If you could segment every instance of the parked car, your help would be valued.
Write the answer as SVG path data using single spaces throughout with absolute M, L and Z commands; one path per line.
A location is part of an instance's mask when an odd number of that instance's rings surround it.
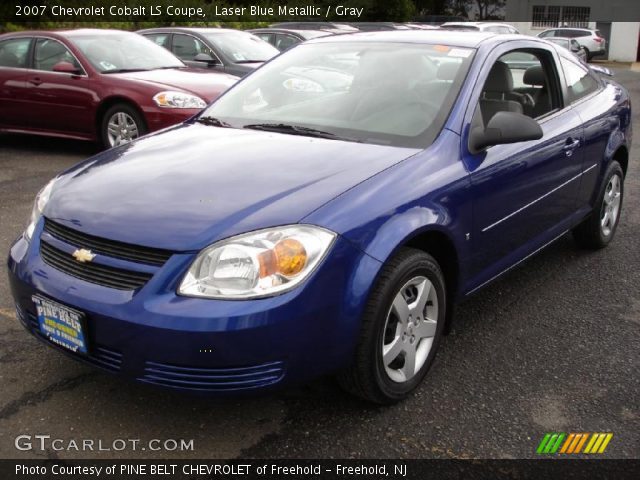
M 448 22 L 441 25 L 441 28 L 451 30 L 475 31 L 496 33 L 499 34 L 518 34 L 520 33 L 516 28 L 509 24 L 492 22 Z
M 279 53 L 276 48 L 251 33 L 232 29 L 210 28 L 189 28 L 168 27 L 142 30 L 137 32 L 173 53 L 185 63 L 191 67 L 223 72 L 241 77 L 249 73 Z
M 612 241 L 619 221 L 631 143 L 631 110 L 628 92 L 610 78 L 594 73 L 565 49 L 537 38 L 443 31 L 383 32 L 325 37 L 300 44 L 262 67 L 259 74 L 245 77 L 199 115 L 182 124 L 102 153 L 58 175 L 38 194 L 27 229 L 11 247 L 7 269 L 20 323 L 37 338 L 73 358 L 150 384 L 220 395 L 263 391 L 336 372 L 344 388 L 373 402 L 390 403 L 408 396 L 423 380 L 452 321 L 452 307 L 569 232 L 582 247 L 603 248 Z M 521 79 L 515 82 L 508 58 L 525 53 L 531 56 Z M 299 81 L 299 72 L 340 71 L 352 81 L 336 83 L 333 76 L 318 75 Z
M 280 28 L 300 30 L 323 30 L 332 33 L 349 33 L 358 32 L 358 29 L 346 23 L 324 22 L 304 21 L 282 22 L 271 24 L 269 28 Z
M 588 61 L 597 56 L 602 56 L 606 54 L 606 41 L 602 36 L 599 30 L 595 30 L 583 28 L 575 28 L 564 27 L 560 28 L 548 29 L 538 34 L 538 37 L 543 38 L 548 40 L 554 37 L 572 38 L 576 40 L 586 51 Z
M 400 30 L 404 30 L 411 29 L 411 27 L 405 24 L 393 22 L 353 22 L 348 24 L 360 31 L 379 31 Z
M 82 29 L 56 32 L 42 31 L 23 32 L 0 35 L 0 130 L 64 137 L 101 142 L 106 147 L 119 145 L 150 131 L 158 130 L 185 120 L 198 112 L 238 80 L 236 76 L 214 73 L 207 74 L 187 69 L 183 63 L 168 52 L 136 34 L 113 30 L 96 30 Z
M 296 30 L 280 28 L 272 28 L 262 28 L 247 30 L 251 33 L 272 45 L 280 51 L 286 50 L 304 41 L 314 38 L 318 38 L 324 36 L 331 35 L 331 32 L 320 30 Z
M 588 60 L 586 49 L 579 44 L 576 40 L 572 38 L 562 37 L 550 37 L 546 39 L 551 42 L 561 46 L 570 51 L 580 59 L 585 62 L 589 61 Z

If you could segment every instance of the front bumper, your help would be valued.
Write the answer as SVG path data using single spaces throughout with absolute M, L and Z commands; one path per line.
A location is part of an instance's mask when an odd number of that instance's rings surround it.
M 200 112 L 202 109 L 176 109 L 153 106 L 143 107 L 143 111 L 149 132 L 153 132 L 159 130 L 181 123 L 187 120 Z
M 42 220 L 32 240 L 18 239 L 11 249 L 8 261 L 10 285 L 19 319 L 27 330 L 49 345 L 79 360 L 139 381 L 177 389 L 220 394 L 270 389 L 276 386 L 302 382 L 339 369 L 350 360 L 357 338 L 363 305 L 380 265 L 378 261 L 361 252 L 346 240 L 339 237 L 318 270 L 298 288 L 279 296 L 264 299 L 223 301 L 178 296 L 175 292 L 178 281 L 196 253 L 176 254 L 138 291 L 123 291 L 89 283 L 66 274 L 46 264 L 39 254 Z M 35 293 L 84 312 L 87 318 L 88 355 L 74 354 L 49 342 L 39 331 L 32 297 Z

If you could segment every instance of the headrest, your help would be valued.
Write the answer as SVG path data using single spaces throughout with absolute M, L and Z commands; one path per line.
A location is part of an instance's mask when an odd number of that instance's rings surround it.
M 455 62 L 447 62 L 442 64 L 438 68 L 437 73 L 437 77 L 439 80 L 452 81 L 454 80 L 458 72 L 459 68 L 459 64 Z
M 546 84 L 546 80 L 543 69 L 541 65 L 538 65 L 527 68 L 524 74 L 523 79 L 523 83 L 528 85 L 532 85 L 541 86 Z
M 493 66 L 489 74 L 483 91 L 490 92 L 509 92 L 513 90 L 513 81 L 512 74 L 507 64 L 501 61 L 497 61 Z

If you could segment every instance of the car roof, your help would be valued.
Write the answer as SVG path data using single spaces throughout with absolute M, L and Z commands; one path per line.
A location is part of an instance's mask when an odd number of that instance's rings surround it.
M 514 39 L 522 40 L 522 35 L 498 35 L 488 32 L 467 32 L 440 30 L 392 30 L 388 31 L 384 31 L 353 33 L 332 36 L 328 36 L 310 40 L 306 43 L 349 42 L 353 42 L 357 41 L 364 42 L 412 43 L 433 44 L 441 44 L 456 47 L 476 48 L 478 45 L 486 40 L 493 39 L 504 41 L 511 38 Z
M 84 28 L 80 29 L 60 30 L 29 30 L 14 32 L 10 32 L 3 35 L 10 36 L 34 36 L 43 35 L 55 37 L 72 38 L 76 36 L 91 35 L 113 35 L 135 33 L 132 32 L 114 29 L 99 29 Z
M 563 27 L 555 27 L 546 29 L 545 31 L 558 30 L 578 30 L 592 32 L 596 30 L 597 29 L 592 29 L 581 27 L 574 27 L 567 26 Z
M 468 26 L 472 27 L 489 26 L 504 26 L 513 27 L 509 23 L 497 22 L 475 21 L 470 21 L 468 22 L 447 22 L 441 25 L 442 27 L 453 26 Z
M 302 30 L 294 29 L 265 27 L 263 28 L 258 28 L 246 30 L 249 32 L 278 33 L 291 33 L 296 34 L 300 36 L 304 36 L 310 33 L 316 33 L 320 35 L 329 35 L 332 33 L 325 30 Z
M 202 34 L 217 33 L 221 34 L 228 33 L 235 33 L 239 32 L 248 34 L 251 32 L 246 32 L 243 30 L 224 28 L 208 27 L 210 28 L 202 27 L 160 27 L 156 28 L 152 28 L 148 29 L 138 30 L 137 33 L 165 32 L 176 32 L 195 33 Z

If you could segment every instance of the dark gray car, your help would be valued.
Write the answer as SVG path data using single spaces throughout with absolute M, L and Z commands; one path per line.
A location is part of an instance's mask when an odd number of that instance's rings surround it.
M 319 30 L 298 30 L 279 28 L 274 28 L 268 27 L 249 30 L 247 31 L 253 34 L 272 45 L 280 51 L 286 50 L 304 41 L 333 34 L 331 32 Z
M 142 30 L 137 32 L 172 52 L 186 64 L 193 67 L 220 71 L 238 76 L 243 76 L 252 71 L 266 61 L 278 54 L 279 50 L 251 33 L 232 29 L 208 28 L 190 28 L 169 27 Z

